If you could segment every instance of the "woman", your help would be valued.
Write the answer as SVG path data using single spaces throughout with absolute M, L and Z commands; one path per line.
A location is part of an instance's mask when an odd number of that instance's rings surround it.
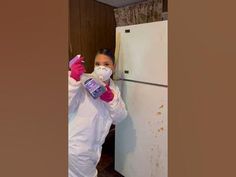
M 114 71 L 114 57 L 111 51 L 107 49 L 100 49 L 95 58 L 94 70 L 93 74 L 103 78 L 103 81 L 106 85 L 106 92 L 97 99 L 93 99 L 81 84 L 81 77 L 85 70 L 83 63 L 83 58 L 76 62 L 71 67 L 71 72 L 69 72 L 69 102 L 68 100 L 69 108 L 69 177 L 97 177 L 97 172 L 96 167 L 100 159 L 101 155 L 102 146 L 112 124 L 116 124 L 123 120 L 127 116 L 127 112 L 119 90 L 110 77 Z

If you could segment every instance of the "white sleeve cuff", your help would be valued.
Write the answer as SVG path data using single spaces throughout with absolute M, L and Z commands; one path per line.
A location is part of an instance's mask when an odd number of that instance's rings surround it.
M 70 78 L 70 73 L 71 73 L 69 70 L 68 75 L 68 81 L 69 85 L 77 87 L 81 84 L 81 81 L 77 81 L 71 77 Z

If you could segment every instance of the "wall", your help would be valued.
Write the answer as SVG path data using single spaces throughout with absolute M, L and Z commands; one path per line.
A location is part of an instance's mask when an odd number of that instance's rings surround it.
M 105 47 L 114 49 L 115 45 L 115 21 L 114 16 L 113 7 L 100 3 L 99 3 L 94 0 L 70 0 L 70 32 L 70 57 L 71 57 L 79 53 L 85 56 L 86 60 L 86 64 L 85 65 L 88 72 L 91 72 L 93 69 L 93 61 L 97 50 Z
M 163 0 L 163 12 L 168 12 L 168 0 Z

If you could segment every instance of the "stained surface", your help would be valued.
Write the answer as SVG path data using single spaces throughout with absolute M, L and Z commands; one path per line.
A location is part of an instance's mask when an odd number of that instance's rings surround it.
M 149 85 L 144 85 L 137 83 L 129 82 L 121 83 L 122 81 L 118 84 L 122 87 L 124 100 L 126 103 L 129 114 L 126 120 L 117 125 L 116 138 L 116 150 L 115 155 L 116 158 L 115 169 L 126 177 L 133 177 L 131 176 L 140 177 L 167 177 L 167 124 L 168 123 L 167 116 L 167 88 L 160 87 Z M 140 161 L 142 164 L 142 168 L 140 168 Z
M 115 169 L 123 175 L 127 177 L 167 177 L 167 117 L 167 83 L 168 85 L 167 68 L 168 63 L 167 56 L 167 21 L 159 22 L 117 28 L 117 32 L 120 33 L 119 58 L 117 66 L 118 66 L 118 75 L 128 80 L 116 82 L 119 86 L 129 114 L 126 120 L 117 125 L 116 138 Z M 130 30 L 130 33 L 125 33 L 126 28 Z M 127 69 L 130 72 L 124 74 Z M 140 168 L 140 163 L 142 164 L 142 168 Z M 146 84 L 148 83 L 155 83 L 153 84 Z

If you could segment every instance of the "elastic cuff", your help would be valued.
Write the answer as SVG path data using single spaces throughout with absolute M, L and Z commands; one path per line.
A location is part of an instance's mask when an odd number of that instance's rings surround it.
M 114 106 L 117 104 L 118 98 L 116 93 L 112 90 L 112 91 L 114 95 L 113 99 L 109 102 L 106 103 L 113 107 Z
M 68 79 L 69 84 L 75 86 L 79 86 L 81 83 L 81 81 L 77 81 L 73 78 L 69 76 Z

